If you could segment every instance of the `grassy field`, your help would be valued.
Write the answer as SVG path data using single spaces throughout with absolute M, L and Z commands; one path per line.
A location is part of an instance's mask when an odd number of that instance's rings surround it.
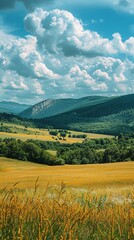
M 19 161 L 5 158 L 0 158 L 0 184 L 1 188 L 0 193 L 0 236 L 1 240 L 10 239 L 14 240 L 18 239 L 23 240 L 106 240 L 130 240 L 134 239 L 134 208 L 133 204 L 134 196 L 134 162 L 116 163 L 99 165 L 59 166 L 53 167 L 26 162 Z
M 0 240 L 14 240 L 18 239 L 23 240 L 134 240 L 134 181 L 134 162 L 118 163 L 99 165 L 62 166 L 52 167 L 26 162 L 19 161 L 11 159 L 0 158 L 0 184 L 1 188 L 0 193 Z
M 14 183 L 19 182 L 18 187 L 23 188 L 31 188 L 34 184 L 34 183 L 38 176 L 39 178 L 40 187 L 44 187 L 49 181 L 51 185 L 55 184 L 59 184 L 63 181 L 70 187 L 86 188 L 87 189 L 91 187 L 99 188 L 112 187 L 124 187 L 129 186 L 131 187 L 134 183 L 134 162 L 115 163 L 109 164 L 104 164 L 82 165 L 76 165 L 54 166 L 47 166 L 29 162 L 25 162 L 11 159 L 4 158 L 0 158 L 0 185 L 2 189 L 7 186 L 11 187 Z
M 11 133 L 5 132 L 0 132 L 0 138 L 13 138 L 20 139 L 24 141 L 25 141 L 28 139 L 38 140 L 49 141 L 57 141 L 57 137 L 54 137 L 50 135 L 48 130 L 46 129 L 29 128 L 25 128 L 24 126 L 13 124 L 7 123 L 3 123 L 3 126 L 9 127 L 12 132 Z M 79 134 L 86 134 L 87 136 L 87 138 L 112 138 L 113 136 L 101 134 L 85 133 L 83 132 L 69 131 L 72 135 L 74 134 L 78 135 Z M 64 143 L 68 143 L 72 144 L 73 143 L 80 142 L 80 144 L 83 140 L 83 138 L 70 138 L 66 137 L 65 140 L 60 140 L 58 139 L 59 142 Z

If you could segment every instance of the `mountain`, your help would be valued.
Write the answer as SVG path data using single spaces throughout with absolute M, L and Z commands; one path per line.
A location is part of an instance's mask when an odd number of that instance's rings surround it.
M 29 107 L 30 107 L 30 105 L 22 104 L 21 104 L 14 102 L 13 102 L 4 101 L 0 102 L 0 113 L 5 113 L 3 112 L 7 113 L 18 114 L 23 111 Z
M 118 97 L 111 99 L 107 99 L 107 101 L 102 102 L 95 105 L 92 105 L 76 109 L 51 117 L 43 119 L 36 121 L 38 126 L 45 127 L 52 127 L 57 128 L 72 129 L 80 131 L 94 132 L 101 133 L 114 134 L 122 132 L 128 133 L 134 131 L 134 94 L 129 94 L 131 95 L 127 95 Z
M 56 115 L 59 114 L 75 109 L 80 108 L 86 106 L 92 106 L 97 104 L 102 103 L 112 98 L 97 96 L 88 96 L 90 97 L 86 97 L 78 99 L 51 99 L 45 100 L 41 102 L 34 105 L 20 113 L 19 116 L 25 118 L 29 118 L 38 119 Z
M 27 127 L 37 127 L 32 119 L 26 119 L 22 118 L 17 115 L 9 113 L 0 113 L 0 124 L 1 124 L 0 128 L 2 127 L 3 130 L 3 126 L 2 123 L 7 122 L 5 123 L 10 123 L 14 125 L 14 124 L 21 125 Z
M 64 113 L 49 117 L 40 119 L 29 119 L 29 120 L 10 114 L 0 113 L 0 120 L 3 121 L 16 123 L 30 126 L 34 126 L 42 128 L 49 128 L 66 129 L 98 133 L 113 134 L 115 135 L 121 133 L 134 133 L 134 94 L 127 95 L 118 97 L 110 98 L 94 97 L 87 97 L 82 99 L 78 99 L 75 106 L 80 107 L 69 111 Z M 85 104 L 85 106 L 82 105 Z

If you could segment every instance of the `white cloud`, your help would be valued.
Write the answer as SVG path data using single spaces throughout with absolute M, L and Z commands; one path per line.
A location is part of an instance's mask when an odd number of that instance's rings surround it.
M 49 12 L 45 11 L 41 9 L 37 9 L 32 13 L 28 14 L 25 19 L 25 25 L 27 30 L 33 35 L 37 38 L 39 47 L 44 51 L 47 51 L 52 54 L 63 54 L 68 57 L 71 56 L 83 56 L 91 58 L 98 56 L 102 56 L 122 54 L 134 55 L 134 37 L 131 37 L 123 43 L 120 33 L 113 33 L 113 39 L 111 40 L 101 37 L 98 33 L 89 30 L 85 30 L 81 22 L 76 18 L 69 12 L 62 10 L 56 9 Z
M 1 89 L 0 87 L 1 93 L 1 99 L 13 101 L 17 101 L 21 103 L 36 103 L 36 101 L 40 101 L 41 97 L 44 96 L 45 98 L 45 91 L 41 88 L 43 88 L 37 79 L 25 78 L 19 75 L 14 71 L 8 70 L 6 71 L 0 70 L 0 75 L 1 83 L 0 81 Z
M 115 81 L 118 82 L 123 82 L 127 79 L 126 78 L 122 72 L 120 73 L 114 74 L 113 76 Z
M 98 79 L 105 80 L 110 80 L 111 79 L 108 74 L 107 72 L 103 72 L 101 69 L 97 69 L 93 74 L 94 77 Z
M 103 38 L 96 32 L 88 30 L 84 30 L 84 29 L 80 21 L 76 18 L 70 13 L 66 11 L 57 9 L 48 12 L 41 9 L 36 9 L 35 12 L 28 14 L 25 19 L 25 25 L 27 30 L 33 35 L 37 37 L 39 46 L 44 49 L 51 53 L 55 54 L 62 53 L 66 56 L 72 56 L 83 55 L 89 57 L 94 57 L 100 55 L 111 53 L 115 53 L 115 49 L 113 47 L 111 42 L 107 39 Z
M 43 78 L 43 79 L 50 78 L 57 78 L 57 75 L 53 73 L 53 71 L 47 68 L 43 61 L 43 56 L 38 52 L 36 48 L 37 46 L 37 40 L 35 37 L 31 36 L 27 36 L 27 39 L 21 38 L 20 39 L 13 41 L 7 45 L 3 45 L 3 49 L 2 49 L 1 53 L 3 57 L 3 68 L 8 69 L 15 71 L 20 75 L 24 77 Z
M 2 41 L 0 45 L 0 73 L 1 95 L 5 100 L 14 99 L 20 99 L 21 102 L 35 102 L 46 98 L 65 97 L 81 97 L 87 95 L 96 94 L 103 95 L 112 94 L 131 93 L 134 91 L 134 65 L 133 61 L 134 49 L 134 38 L 131 37 L 123 43 L 120 33 L 113 34 L 113 39 L 111 40 L 103 38 L 96 32 L 85 30 L 81 22 L 70 13 L 66 11 L 56 9 L 48 12 L 38 8 L 36 11 L 27 15 L 25 19 L 25 24 L 31 35 L 24 38 L 14 39 L 8 42 Z M 120 59 L 120 54 L 124 54 L 126 61 Z M 131 61 L 126 59 L 131 54 Z

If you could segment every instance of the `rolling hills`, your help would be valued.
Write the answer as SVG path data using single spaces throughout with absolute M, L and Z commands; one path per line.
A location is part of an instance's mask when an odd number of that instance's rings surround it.
M 16 115 L 0 113 L 0 120 L 3 121 L 10 122 L 32 126 L 43 128 L 48 128 L 67 129 L 79 131 L 106 134 L 110 134 L 110 135 L 122 133 L 132 133 L 134 130 L 134 94 L 127 95 L 116 97 L 108 97 L 92 96 L 79 99 L 64 99 L 50 100 L 46 100 L 31 107 L 22 112 L 19 116 Z M 55 115 L 48 117 L 42 117 L 44 116 Z M 46 104 L 45 107 L 41 104 Z M 63 112 L 59 114 L 59 112 Z M 69 111 L 66 110 L 69 109 Z
M 23 111 L 29 107 L 31 106 L 26 104 L 21 104 L 14 102 L 7 101 L 3 101 L 1 102 L 0 103 L 0 113 L 9 113 L 18 114 Z
M 55 128 L 59 128 L 72 129 L 81 131 L 96 132 L 101 133 L 114 134 L 122 132 L 132 132 L 134 129 L 134 94 L 129 94 L 131 95 L 128 95 L 117 97 L 95 105 L 83 107 L 61 114 L 51 117 L 38 120 L 36 120 L 36 123 L 40 126 L 51 126 Z
M 21 117 L 26 118 L 39 119 L 52 116 L 59 114 L 75 109 L 87 106 L 91 106 L 108 101 L 108 100 L 112 98 L 107 97 L 97 96 L 88 96 L 90 97 L 86 97 L 78 99 L 48 99 L 38 103 L 21 112 L 19 115 Z

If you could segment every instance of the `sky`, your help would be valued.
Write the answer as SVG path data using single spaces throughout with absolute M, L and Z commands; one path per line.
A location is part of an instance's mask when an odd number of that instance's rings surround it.
M 0 101 L 12 101 L 20 103 L 34 104 L 49 98 L 79 98 L 92 95 L 111 96 L 116 96 L 134 93 L 134 1 L 130 0 L 75 0 L 71 1 L 67 0 L 0 0 Z

